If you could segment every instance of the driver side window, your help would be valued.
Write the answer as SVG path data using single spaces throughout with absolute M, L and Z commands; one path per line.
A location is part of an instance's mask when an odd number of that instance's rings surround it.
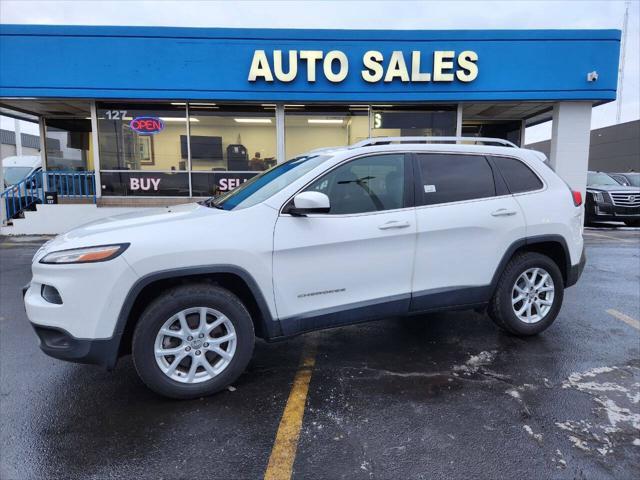
M 305 190 L 325 193 L 330 199 L 330 209 L 329 214 L 354 214 L 403 208 L 405 195 L 405 154 L 388 154 L 374 155 L 356 159 L 338 167 L 316 181 Z

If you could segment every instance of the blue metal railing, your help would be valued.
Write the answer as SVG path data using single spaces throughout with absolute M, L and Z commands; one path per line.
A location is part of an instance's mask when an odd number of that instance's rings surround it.
M 47 192 L 54 192 L 58 194 L 58 197 L 73 198 L 91 198 L 95 201 L 95 189 L 94 172 L 88 171 L 47 171 L 42 173 Z
M 0 201 L 5 202 L 6 212 L 6 218 L 1 219 L 5 221 L 16 217 L 23 211 L 33 207 L 37 204 L 46 203 L 46 195 L 50 193 L 56 193 L 59 198 L 72 198 L 76 199 L 89 198 L 96 202 L 94 172 L 88 171 L 36 171 L 19 182 L 5 189 L 0 195 Z

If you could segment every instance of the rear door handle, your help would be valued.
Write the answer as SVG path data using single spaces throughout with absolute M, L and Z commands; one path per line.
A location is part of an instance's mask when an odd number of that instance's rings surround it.
M 501 208 L 491 213 L 491 215 L 495 217 L 506 216 L 512 216 L 514 215 L 518 212 L 514 210 L 510 210 L 503 208 Z
M 397 221 L 394 220 L 386 222 L 378 227 L 381 231 L 382 230 L 401 228 L 406 228 L 410 226 L 410 223 L 407 221 Z

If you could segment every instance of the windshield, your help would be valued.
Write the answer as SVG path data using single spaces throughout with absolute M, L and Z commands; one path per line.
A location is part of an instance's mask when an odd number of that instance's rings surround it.
M 590 185 L 620 185 L 613 178 L 608 175 L 604 173 L 599 172 L 597 173 L 588 173 L 588 177 L 587 184 Z
M 631 174 L 625 174 L 625 177 L 631 185 L 636 187 L 640 187 L 640 173 L 633 173 Z
M 31 170 L 31 167 L 4 167 L 4 182 L 6 186 L 14 185 L 19 182 L 26 177 Z
M 308 155 L 294 158 L 260 174 L 233 190 L 214 198 L 213 197 L 204 202 L 205 205 L 227 210 L 247 208 L 264 201 L 329 158 L 329 155 Z

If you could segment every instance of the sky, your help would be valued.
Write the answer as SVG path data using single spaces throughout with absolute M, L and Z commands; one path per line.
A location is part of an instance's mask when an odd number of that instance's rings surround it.
M 621 29 L 626 5 L 629 5 L 629 15 L 622 97 L 617 101 L 593 108 L 592 129 L 615 124 L 617 107 L 621 104 L 621 122 L 640 119 L 640 0 L 622 1 L 549 0 L 471 1 L 379 1 L 373 0 L 351 1 L 247 1 L 163 0 L 141 1 L 85 0 L 65 1 L 0 0 L 0 23 L 33 24 L 172 26 L 193 27 L 380 29 Z M 550 122 L 526 129 L 526 143 L 547 139 L 551 136 Z

